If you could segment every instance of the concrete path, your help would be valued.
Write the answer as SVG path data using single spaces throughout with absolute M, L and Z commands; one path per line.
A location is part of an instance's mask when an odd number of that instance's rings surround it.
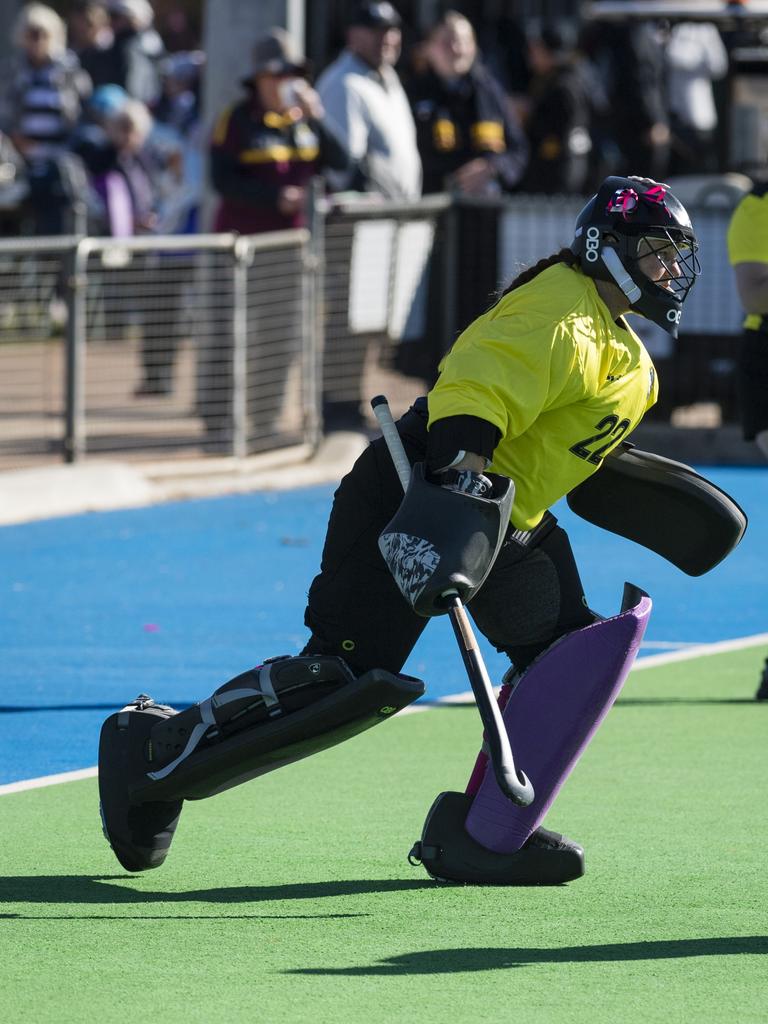
M 160 502 L 261 490 L 276 490 L 331 482 L 340 479 L 367 445 L 369 437 L 365 433 L 339 431 L 326 436 L 314 455 L 307 446 L 299 446 L 241 459 L 230 458 L 131 463 L 92 460 L 79 465 L 57 465 L 0 472 L 0 525 L 103 510 L 146 506 Z

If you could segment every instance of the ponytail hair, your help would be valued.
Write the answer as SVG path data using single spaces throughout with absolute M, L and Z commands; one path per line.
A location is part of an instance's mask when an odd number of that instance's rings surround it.
M 563 263 L 572 268 L 580 265 L 579 257 L 573 253 L 570 248 L 565 247 L 555 254 L 540 260 L 534 265 L 521 272 L 504 290 L 500 297 L 504 296 L 516 289 L 530 282 L 545 270 L 554 265 Z

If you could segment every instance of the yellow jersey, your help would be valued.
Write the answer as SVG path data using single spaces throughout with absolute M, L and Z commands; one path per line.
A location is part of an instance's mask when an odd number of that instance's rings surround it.
M 556 264 L 505 296 L 463 332 L 441 362 L 439 377 L 428 396 L 429 425 L 448 416 L 471 415 L 493 423 L 502 434 L 489 470 L 512 478 L 516 488 L 511 520 L 516 529 L 531 530 L 551 505 L 597 470 L 605 456 L 631 432 L 658 397 L 655 369 L 643 343 L 623 319 L 617 325 L 598 293 L 594 280 L 563 264 Z
M 743 198 L 737 206 L 732 216 L 727 233 L 727 242 L 730 265 L 749 262 L 768 263 L 768 191 L 761 187 Z M 747 314 L 743 323 L 744 329 L 759 330 L 763 317 L 759 314 Z

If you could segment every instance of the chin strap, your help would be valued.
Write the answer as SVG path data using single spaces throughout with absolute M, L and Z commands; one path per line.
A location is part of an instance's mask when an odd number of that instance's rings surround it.
M 641 289 L 637 286 L 620 260 L 615 250 L 609 246 L 605 246 L 601 254 L 604 264 L 618 286 L 632 304 L 638 301 L 642 294 Z

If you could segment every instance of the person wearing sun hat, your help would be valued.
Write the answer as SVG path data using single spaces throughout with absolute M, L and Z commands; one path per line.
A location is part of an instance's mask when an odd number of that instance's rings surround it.
M 324 167 L 347 168 L 348 156 L 345 148 L 327 122 L 322 102 L 307 80 L 308 64 L 297 52 L 291 37 L 284 29 L 275 27 L 260 36 L 254 42 L 251 74 L 241 80 L 248 96 L 219 115 L 211 139 L 210 164 L 212 183 L 221 200 L 215 219 L 215 230 L 251 233 L 300 227 L 305 223 L 306 192 L 310 179 Z
M 211 184 L 220 198 L 213 225 L 215 231 L 248 234 L 299 228 L 305 225 L 310 181 L 330 168 L 345 169 L 349 159 L 346 149 L 327 122 L 321 100 L 307 79 L 308 67 L 287 31 L 276 26 L 258 37 L 253 45 L 251 73 L 241 81 L 247 95 L 219 115 L 214 128 L 209 151 Z M 220 337 L 201 347 L 198 363 L 198 411 L 205 422 L 208 439 L 213 445 L 232 436 L 232 397 L 209 385 L 211 380 L 226 380 L 232 371 L 232 350 Z M 272 394 L 261 400 L 265 368 L 256 324 L 251 324 L 256 343 L 249 347 L 248 380 L 254 383 L 249 388 L 249 431 L 254 444 L 268 445 L 274 432 L 292 358 L 283 348 L 280 359 L 267 365 Z

